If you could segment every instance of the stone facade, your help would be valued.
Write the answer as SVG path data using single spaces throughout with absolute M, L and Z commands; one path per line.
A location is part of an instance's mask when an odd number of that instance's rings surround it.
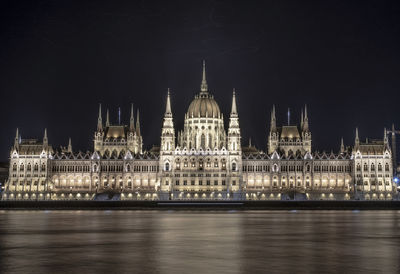
M 272 108 L 268 146 L 266 152 L 251 146 L 242 146 L 238 109 L 234 90 L 228 129 L 224 130 L 224 117 L 208 88 L 204 63 L 200 92 L 191 103 L 185 116 L 183 129 L 175 133 L 169 89 L 162 126 L 160 146 L 144 152 L 138 112 L 135 121 L 132 107 L 129 125 L 111 124 L 107 110 L 105 125 L 102 119 L 101 105 L 99 109 L 97 129 L 94 135 L 94 151 L 74 152 L 70 141 L 67 147 L 55 150 L 48 142 L 46 129 L 42 142 L 35 139 L 21 139 L 18 130 L 10 154 L 9 176 L 2 196 L 3 200 L 65 200 L 101 199 L 142 200 L 184 200 L 188 199 L 211 200 L 271 200 L 292 199 L 303 200 L 392 199 L 397 192 L 393 180 L 392 155 L 385 129 L 383 140 L 360 141 L 357 128 L 353 146 L 345 148 L 343 142 L 338 153 L 313 152 L 307 107 L 302 112 L 300 126 L 289 123 L 278 128 L 275 115 L 275 107 Z

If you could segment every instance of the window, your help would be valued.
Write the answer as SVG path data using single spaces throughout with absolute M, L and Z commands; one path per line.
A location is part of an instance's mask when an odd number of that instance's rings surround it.
M 214 182 L 214 185 L 218 185 L 218 181 L 216 179 Z
M 199 185 L 203 185 L 202 180 L 200 180 L 199 183 Z
M 360 164 L 357 164 L 356 171 L 361 171 L 361 167 Z
M 382 171 L 382 166 L 380 162 L 378 165 L 378 171 Z
M 385 171 L 389 171 L 389 166 L 387 162 L 385 165 Z
M 236 163 L 234 163 L 236 162 L 232 163 L 232 171 L 236 171 Z
M 24 166 L 25 165 L 21 164 L 20 169 L 21 172 L 25 171 L 24 170 Z
M 364 164 L 364 171 L 368 171 L 368 165 L 366 164 Z
M 210 186 L 210 180 L 207 180 L 207 185 Z
M 185 180 L 184 179 L 183 185 L 187 186 L 185 185 L 187 185 L 187 181 Z
M 193 186 L 195 185 L 195 181 L 192 180 L 191 183 L 192 187 Z
M 165 163 L 165 171 L 169 171 L 170 167 L 169 163 L 167 163 L 169 162 Z
M 234 186 L 236 185 L 236 181 L 234 179 L 232 182 L 233 187 Z
M 375 166 L 372 162 L 371 167 L 371 171 L 375 171 Z
M 225 186 L 226 185 L 226 181 L 224 180 L 222 180 L 222 185 Z
M 177 181 L 176 179 L 176 185 L 179 185 L 180 184 L 178 179 Z
M 203 133 L 201 136 L 201 148 L 205 149 L 205 136 Z

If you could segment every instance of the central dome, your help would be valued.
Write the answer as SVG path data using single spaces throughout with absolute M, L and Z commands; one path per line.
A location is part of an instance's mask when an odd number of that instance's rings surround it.
M 191 117 L 204 117 L 219 117 L 220 115 L 220 111 L 219 107 L 217 103 L 214 99 L 212 95 L 211 95 L 207 92 L 201 92 L 198 96 L 197 94 L 194 100 L 193 100 L 189 106 L 188 111 L 188 116 Z
M 188 109 L 188 113 L 187 113 L 189 117 L 203 117 L 220 117 L 220 110 L 218 105 L 211 94 L 208 91 L 208 86 L 206 80 L 205 66 L 205 62 L 203 60 L 203 73 L 202 77 L 201 90 L 199 95 L 196 95 L 194 100 L 190 104 Z

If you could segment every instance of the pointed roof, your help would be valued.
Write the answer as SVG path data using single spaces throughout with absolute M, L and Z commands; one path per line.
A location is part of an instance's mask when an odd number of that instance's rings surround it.
M 97 127 L 98 131 L 101 131 L 102 129 L 102 117 L 101 104 L 99 104 L 99 110 L 98 119 L 98 123 Z
M 109 127 L 110 126 L 109 115 L 109 111 L 107 108 L 106 119 L 106 127 Z
M 205 60 L 203 60 L 203 67 L 202 76 L 201 89 L 200 87 L 201 92 L 206 92 L 208 91 L 208 87 L 206 79 L 206 75 Z
M 307 131 L 309 130 L 308 115 L 307 109 L 307 105 L 305 105 L 304 113 L 303 124 L 303 131 Z
M 134 127 L 134 114 L 133 105 L 131 102 L 131 108 L 130 123 L 130 131 L 134 131 L 135 130 Z
M 69 138 L 68 147 L 67 151 L 68 149 L 68 152 L 72 153 L 72 145 L 71 138 Z
M 170 97 L 170 89 L 168 88 L 167 94 L 166 109 L 165 114 L 172 114 L 171 108 Z
M 344 153 L 344 145 L 343 136 L 341 139 L 340 153 Z
M 356 127 L 355 138 L 355 144 L 358 145 L 359 143 L 359 138 L 358 127 Z
M 231 115 L 232 114 L 237 114 L 237 109 L 236 100 L 235 91 L 235 87 L 233 90 L 232 101 Z
M 137 109 L 137 113 L 136 124 L 136 133 L 139 137 L 141 133 L 140 132 L 140 126 L 139 113 L 139 109 Z
M 275 107 L 275 105 L 272 106 L 271 115 L 270 130 L 271 131 L 275 132 L 277 130 L 276 125 Z

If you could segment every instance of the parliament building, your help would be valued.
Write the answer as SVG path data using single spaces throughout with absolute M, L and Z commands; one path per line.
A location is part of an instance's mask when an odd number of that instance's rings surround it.
M 97 129 L 94 133 L 93 150 L 86 152 L 73 151 L 70 140 L 67 147 L 56 149 L 49 144 L 46 129 L 42 140 L 32 139 L 22 139 L 17 129 L 14 142 L 10 152 L 9 176 L 2 196 L 3 200 L 185 200 L 362 200 L 391 200 L 396 192 L 393 176 L 392 155 L 385 129 L 381 139 L 361 141 L 356 128 L 353 146 L 344 147 L 343 140 L 338 152 L 320 153 L 312 150 L 312 138 L 307 107 L 302 112 L 299 124 L 278 125 L 274 106 L 271 111 L 268 145 L 264 152 L 251 145 L 243 146 L 236 98 L 233 90 L 228 130 L 224 129 L 224 117 L 207 84 L 204 62 L 200 89 L 189 106 L 184 118 L 184 126 L 180 130 L 175 129 L 169 89 L 167 94 L 161 132 L 160 145 L 148 151 L 144 150 L 138 111 L 135 118 L 133 107 L 128 125 L 110 123 L 108 110 L 104 124 L 101 104 L 99 108 Z

